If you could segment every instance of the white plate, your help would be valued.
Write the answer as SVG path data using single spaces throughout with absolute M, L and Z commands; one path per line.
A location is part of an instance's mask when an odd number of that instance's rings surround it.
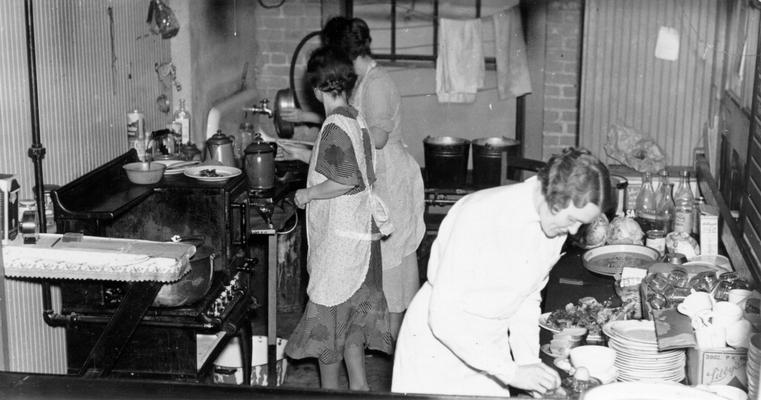
M 221 182 L 239 175 L 243 172 L 237 168 L 227 166 L 215 165 L 202 165 L 188 168 L 184 170 L 184 175 L 205 182 Z M 214 170 L 218 176 L 201 176 L 201 171 L 205 170 Z
M 551 312 L 542 313 L 539 319 L 539 326 L 544 329 L 552 333 L 558 333 L 562 330 L 554 328 L 550 325 L 549 324 L 548 319 L 551 314 Z
M 598 386 L 591 389 L 585 393 L 583 399 L 588 400 L 667 400 L 679 399 L 702 400 L 723 400 L 723 398 L 712 393 L 676 383 L 636 382 L 618 382 L 609 384 Z
M 640 267 L 645 268 L 657 260 L 660 255 L 657 250 L 642 245 L 624 244 L 602 246 L 592 249 L 585 252 L 582 258 L 584 267 L 590 271 L 600 274 L 610 276 L 614 276 L 621 273 L 624 266 L 631 267 Z
M 619 320 L 606 323 L 603 327 L 603 332 L 611 338 L 618 339 L 623 343 L 632 342 L 648 345 L 657 345 L 657 341 L 654 322 L 649 320 Z
M 198 163 L 197 161 L 191 164 L 191 162 L 182 160 L 156 160 L 152 162 L 165 165 L 167 168 L 164 173 L 164 175 L 171 175 L 182 174 L 185 169 L 189 168 Z M 190 163 L 185 167 L 179 167 L 172 169 L 168 168 L 181 163 Z

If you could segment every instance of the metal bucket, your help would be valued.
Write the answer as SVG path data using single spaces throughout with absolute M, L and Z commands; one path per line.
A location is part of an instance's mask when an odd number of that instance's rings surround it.
M 463 187 L 466 183 L 467 169 L 470 146 L 470 141 L 465 139 L 447 136 L 439 137 L 428 136 L 423 140 L 424 148 L 426 187 L 433 188 L 454 188 Z
M 506 173 L 508 160 L 512 157 L 518 157 L 520 149 L 520 142 L 516 140 L 503 137 L 489 137 L 474 140 L 472 144 L 473 150 L 473 185 L 480 188 L 502 185 L 504 177 Z

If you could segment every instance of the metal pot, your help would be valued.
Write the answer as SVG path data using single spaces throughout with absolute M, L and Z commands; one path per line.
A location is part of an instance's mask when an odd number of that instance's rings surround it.
M 189 272 L 178 281 L 173 283 L 163 285 L 156 297 L 153 304 L 154 307 L 178 307 L 192 304 L 203 298 L 212 286 L 213 278 L 215 253 L 213 248 L 198 244 L 196 253 L 190 260 L 191 271 Z
M 250 189 L 269 189 L 274 187 L 275 171 L 275 164 L 276 144 L 263 141 L 261 135 L 257 135 L 253 142 L 246 147 L 245 152 L 244 166 Z

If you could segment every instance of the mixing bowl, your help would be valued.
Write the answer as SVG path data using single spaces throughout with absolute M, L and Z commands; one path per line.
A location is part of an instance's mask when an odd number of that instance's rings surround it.
M 160 181 L 167 166 L 159 163 L 145 162 L 134 162 L 123 165 L 125 171 L 130 182 L 137 184 L 154 184 Z

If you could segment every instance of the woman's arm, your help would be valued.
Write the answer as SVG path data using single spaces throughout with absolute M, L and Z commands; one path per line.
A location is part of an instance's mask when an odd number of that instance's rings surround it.
M 327 180 L 319 184 L 308 188 L 296 190 L 295 197 L 296 205 L 303 208 L 306 204 L 313 200 L 319 200 L 335 198 L 344 194 L 353 188 L 353 186 L 342 184 L 331 180 Z
M 303 110 L 299 108 L 285 108 L 280 111 L 280 115 L 283 120 L 288 122 L 297 123 L 307 123 L 320 124 L 323 122 L 323 118 L 320 114 L 313 112 Z

